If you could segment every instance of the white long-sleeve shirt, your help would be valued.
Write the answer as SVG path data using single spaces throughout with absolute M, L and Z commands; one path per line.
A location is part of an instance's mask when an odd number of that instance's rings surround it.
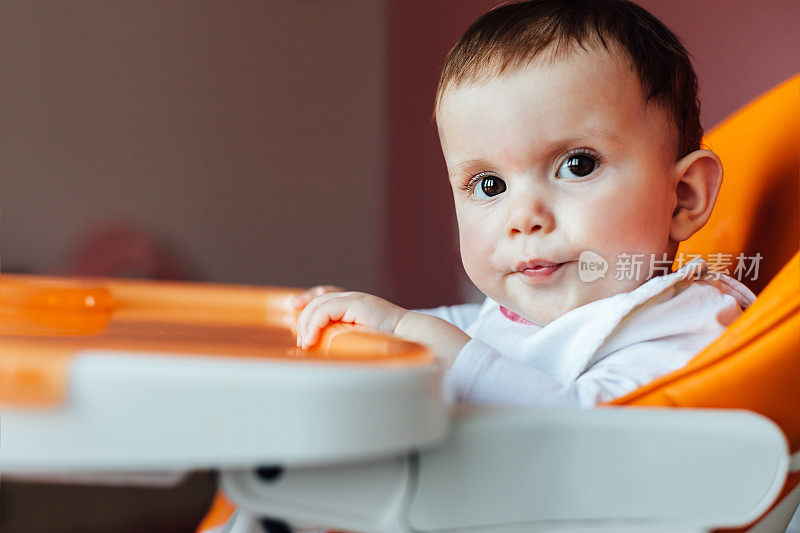
M 708 273 L 706 263 L 698 257 L 674 273 L 650 279 L 634 290 L 591 302 L 568 312 L 544 326 L 528 323 L 488 298 L 481 304 L 468 304 L 421 311 L 441 318 L 455 325 L 472 337 L 459 353 L 445 377 L 445 387 L 458 401 L 491 404 L 589 407 L 625 394 L 665 374 L 684 366 L 698 353 L 712 342 L 756 299 L 747 287 L 730 277 Z

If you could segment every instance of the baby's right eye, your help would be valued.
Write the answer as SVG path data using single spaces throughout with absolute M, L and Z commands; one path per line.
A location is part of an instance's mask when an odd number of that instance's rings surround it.
M 504 181 L 497 176 L 489 175 L 475 177 L 471 184 L 472 193 L 475 198 L 482 199 L 488 199 L 503 193 L 506 189 L 506 185 Z

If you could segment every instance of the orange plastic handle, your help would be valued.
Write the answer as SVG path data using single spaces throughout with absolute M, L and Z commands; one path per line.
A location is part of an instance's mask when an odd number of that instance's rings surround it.
M 0 334 L 20 336 L 64 336 L 97 334 L 105 328 L 114 310 L 114 300 L 109 290 L 104 286 L 76 280 L 66 280 L 57 278 L 3 275 L 0 281 Z

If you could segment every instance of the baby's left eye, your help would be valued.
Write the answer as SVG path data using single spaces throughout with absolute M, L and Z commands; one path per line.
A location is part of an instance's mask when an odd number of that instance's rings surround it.
M 584 154 L 576 154 L 568 157 L 560 167 L 557 173 L 558 177 L 567 179 L 582 178 L 587 176 L 593 172 L 597 166 L 597 161 L 592 156 Z

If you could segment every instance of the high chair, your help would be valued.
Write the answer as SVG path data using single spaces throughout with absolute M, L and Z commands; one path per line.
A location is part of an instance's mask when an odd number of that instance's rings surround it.
M 596 410 L 450 406 L 439 387 L 442 370 L 422 347 L 356 328 L 329 326 L 317 352 L 296 352 L 291 341 L 291 290 L 111 280 L 80 281 L 4 275 L 0 281 L 0 462 L 2 473 L 74 480 L 82 477 L 148 483 L 200 468 L 218 468 L 222 490 L 201 529 L 231 532 L 278 530 L 284 525 L 365 531 L 708 531 L 726 528 L 771 532 L 784 529 L 800 499 L 800 268 L 798 225 L 800 118 L 800 76 L 796 76 L 742 109 L 708 135 L 704 142 L 722 157 L 726 177 L 710 224 L 680 248 L 684 254 L 761 256 L 759 278 L 744 281 L 760 294 L 758 300 L 719 338 L 684 367 Z
M 797 251 L 800 240 L 800 76 L 795 76 L 742 109 L 708 134 L 703 143 L 721 157 L 725 168 L 724 183 L 708 225 L 680 246 L 679 255 L 703 255 L 709 262 L 739 255 L 759 258 L 760 276 L 746 281 L 760 298 L 722 336 L 684 367 L 608 404 L 608 408 L 591 412 L 564 412 L 547 409 L 456 409 L 449 438 L 436 448 L 413 454 L 406 465 L 411 482 L 397 481 L 397 492 L 408 491 L 384 508 L 384 522 L 362 523 L 372 530 L 388 530 L 392 512 L 399 530 L 495 529 L 528 531 L 532 529 L 605 530 L 637 529 L 704 530 L 735 527 L 739 530 L 783 531 L 800 501 L 800 340 L 800 262 Z M 346 467 L 315 477 L 312 470 L 289 472 L 281 483 L 260 481 L 247 471 L 223 475 L 223 489 L 256 515 L 291 516 L 289 500 L 294 496 L 296 505 L 316 497 L 325 502 L 326 476 L 349 488 Z M 234 507 L 220 494 L 203 526 L 210 529 L 230 515 Z M 246 514 L 229 521 L 230 530 L 252 526 L 253 515 Z M 349 507 L 329 501 L 342 516 L 356 517 L 363 503 Z M 622 406 L 646 406 L 651 409 L 618 409 Z M 404 502 L 407 515 L 398 516 Z

